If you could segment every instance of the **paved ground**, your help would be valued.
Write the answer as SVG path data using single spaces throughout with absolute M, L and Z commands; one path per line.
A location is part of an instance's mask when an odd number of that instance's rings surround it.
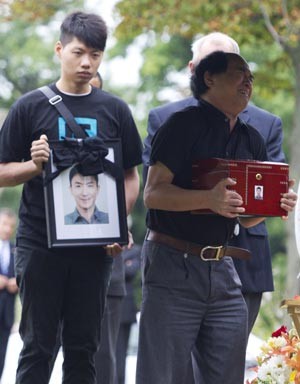
M 9 341 L 4 370 L 2 377 L 1 384 L 13 384 L 15 379 L 15 374 L 17 366 L 18 356 L 20 351 L 22 347 L 22 342 L 17 331 L 11 334 Z M 50 384 L 60 384 L 62 378 L 61 369 L 61 365 L 63 360 L 61 351 L 59 352 L 53 371 L 51 379 Z
M 15 380 L 15 372 L 16 372 L 18 356 L 21 349 L 22 345 L 18 332 L 14 331 L 11 335 L 9 341 L 4 370 L 1 382 L 1 384 L 13 384 Z M 126 367 L 126 384 L 135 384 L 136 349 L 137 337 L 137 326 L 135 326 L 131 335 L 131 339 L 129 349 L 130 354 L 127 358 Z M 251 365 L 255 364 L 255 357 L 258 355 L 260 346 L 262 341 L 253 335 L 251 335 L 248 343 L 247 360 L 247 365 Z M 61 351 L 60 351 L 57 358 L 52 375 L 51 379 L 49 384 L 61 384 L 62 375 L 61 368 L 63 359 Z M 246 379 L 254 378 L 254 373 L 250 370 L 246 370 Z
M 6 358 L 5 365 L 2 377 L 1 384 L 13 384 L 15 381 L 15 375 L 19 353 L 22 347 L 22 342 L 19 336 L 18 332 L 13 332 L 10 337 L 7 352 Z M 62 373 L 61 368 L 63 360 L 62 352 L 60 351 L 57 358 L 49 384 L 61 384 L 62 377 Z M 130 355 L 127 357 L 126 376 L 126 384 L 135 384 L 135 373 L 136 355 Z

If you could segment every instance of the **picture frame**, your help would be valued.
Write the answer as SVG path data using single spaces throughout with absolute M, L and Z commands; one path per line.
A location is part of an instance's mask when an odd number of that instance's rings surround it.
M 45 165 L 44 172 L 44 191 L 48 248 L 64 247 L 104 246 L 115 243 L 123 245 L 128 243 L 128 234 L 124 185 L 123 178 L 118 180 L 108 173 L 104 172 L 97 175 L 84 177 L 79 174 L 71 177 L 71 171 L 79 164 L 75 163 L 62 171 L 52 180 L 45 183 L 51 174 L 57 170 L 51 149 L 49 161 Z M 104 140 L 104 144 L 109 151 L 105 158 L 121 168 L 123 175 L 122 156 L 122 151 L 120 139 Z M 93 211 L 93 217 L 88 221 L 85 216 Z M 56 143 L 56 147 L 64 146 L 63 141 Z M 64 147 L 63 151 L 69 151 Z

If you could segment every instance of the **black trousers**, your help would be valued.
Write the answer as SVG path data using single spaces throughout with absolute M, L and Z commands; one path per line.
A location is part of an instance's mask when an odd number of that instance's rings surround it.
M 9 338 L 11 329 L 4 325 L 0 323 L 0 380 L 1 382 L 1 377 L 3 372 L 5 360 L 6 352 Z
M 22 306 L 22 314 L 20 326 L 20 334 L 24 344 L 20 355 L 16 379 L 16 384 L 45 384 L 49 382 L 59 327 L 61 326 L 61 334 L 64 358 L 63 369 L 63 384 L 95 384 L 96 376 L 95 372 L 94 357 L 100 341 L 100 326 L 105 304 L 105 297 L 110 276 L 112 259 L 105 255 L 103 248 L 63 248 L 53 251 L 45 248 L 18 247 L 15 260 L 17 280 L 20 288 L 20 295 Z
M 118 379 L 117 383 L 120 384 L 125 384 L 126 372 L 126 360 L 129 340 L 131 328 L 133 323 L 121 323 L 117 343 L 117 371 Z

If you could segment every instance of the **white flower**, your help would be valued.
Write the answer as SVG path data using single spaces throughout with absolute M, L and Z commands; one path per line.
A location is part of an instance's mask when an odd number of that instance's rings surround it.
M 264 354 L 266 354 L 271 350 L 282 348 L 288 344 L 286 339 L 284 337 L 280 336 L 278 337 L 272 337 L 268 339 L 268 341 L 263 343 L 261 347 L 261 351 L 262 351 L 261 355 L 263 358 Z
M 259 383 L 270 384 L 290 384 L 289 379 L 292 369 L 286 365 L 285 361 L 283 356 L 279 355 L 275 355 L 269 359 L 258 368 L 258 376 Z
M 282 336 L 278 336 L 280 337 L 272 337 L 268 339 L 267 343 L 270 347 L 275 348 L 279 348 L 283 347 L 287 345 L 287 340 Z

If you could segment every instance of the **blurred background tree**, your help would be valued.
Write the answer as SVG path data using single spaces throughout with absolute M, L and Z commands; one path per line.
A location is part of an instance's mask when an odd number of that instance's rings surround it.
M 58 38 L 58 30 L 59 25 L 57 20 L 66 12 L 74 7 L 83 7 L 83 0 L 78 0 L 72 1 L 68 0 L 64 1 L 59 0 L 46 2 L 40 2 L 32 0 L 16 0 L 12 1 L 0 1 L 0 13 L 1 17 L 0 30 L 1 47 L 0 54 L 0 80 L 1 84 L 0 93 L 0 108 L 8 108 L 20 95 L 44 84 L 52 81 L 58 77 L 59 73 L 59 66 L 53 66 L 54 50 L 54 43 Z
M 217 30 L 229 34 L 238 41 L 242 54 L 250 64 L 255 76 L 253 103 L 280 116 L 284 125 L 284 149 L 291 166 L 291 175 L 299 180 L 298 164 L 300 156 L 300 13 L 299 0 L 246 0 L 242 2 L 235 0 L 196 0 L 192 2 L 185 0 L 161 0 L 157 3 L 150 0 L 121 0 L 114 6 L 113 17 L 116 22 L 111 29 L 111 41 L 99 70 L 104 78 L 104 89 L 120 96 L 130 105 L 142 137 L 146 135 L 147 117 L 149 108 L 190 95 L 187 64 L 191 57 L 190 46 L 195 36 Z M 58 37 L 57 30 L 60 22 L 68 11 L 80 8 L 97 12 L 104 0 L 60 1 L 37 2 L 32 0 L 0 0 L 0 14 L 2 18 L 0 26 L 1 51 L 0 56 L 0 109 L 6 109 L 22 94 L 41 85 L 55 80 L 59 74 L 59 66 L 53 65 L 53 46 Z M 269 331 L 282 321 L 283 311 L 275 311 L 283 297 L 290 297 L 299 292 L 299 285 L 296 278 L 299 268 L 299 260 L 294 241 L 293 220 L 292 214 L 287 224 L 276 218 L 267 219 L 274 258 L 275 293 L 266 297 L 261 313 L 258 332 L 263 328 Z M 145 211 L 141 195 L 133 214 L 133 231 L 137 243 L 141 243 L 145 232 Z M 18 204 L 19 187 L 14 195 L 0 189 L 0 204 Z M 132 56 L 137 75 L 133 82 L 124 63 Z M 113 4 L 117 1 L 105 0 Z M 4 200 L 9 197 L 12 201 Z

